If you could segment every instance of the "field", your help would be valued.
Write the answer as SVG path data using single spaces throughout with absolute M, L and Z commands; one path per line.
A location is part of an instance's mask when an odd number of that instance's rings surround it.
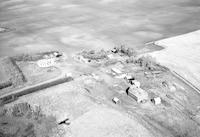
M 8 81 L 7 80 L 5 73 L 1 67 L 0 72 L 0 82 Z
M 66 54 L 82 49 L 109 48 L 115 45 L 119 45 L 124 44 L 130 47 L 134 47 L 140 49 L 144 47 L 144 43 L 147 42 L 156 40 L 181 34 L 200 28 L 199 22 L 200 18 L 199 15 L 200 11 L 199 4 L 200 4 L 199 0 L 167 0 L 160 2 L 160 0 L 130 0 L 125 2 L 122 0 L 69 0 L 65 1 L 61 0 L 26 0 L 28 1 L 20 0 L 0 0 L 0 27 L 5 28 L 9 28 L 9 32 L 0 33 L 0 56 L 13 55 L 24 53 L 37 52 L 49 50 L 63 50 Z
M 172 70 L 177 72 L 179 74 L 198 88 L 200 89 L 200 82 L 199 84 L 200 78 L 200 54 L 199 56 L 200 50 L 200 46 L 199 48 L 200 41 L 199 39 L 200 35 L 200 31 L 196 31 L 194 32 L 193 32 L 174 37 L 169 38 L 158 41 L 155 42 L 156 45 L 164 47 L 164 49 L 159 51 L 157 51 L 150 53 L 151 55 L 155 57 L 158 62 L 166 66 Z

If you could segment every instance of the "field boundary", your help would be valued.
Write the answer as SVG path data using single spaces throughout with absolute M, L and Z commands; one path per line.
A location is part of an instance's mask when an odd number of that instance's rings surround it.
M 10 93 L 5 94 L 1 96 L 0 97 L 0 104 L 3 105 L 1 104 L 6 104 L 6 102 L 10 102 L 10 101 L 6 99 L 14 99 L 19 97 L 25 95 L 38 91 L 44 89 L 60 84 L 67 82 L 69 82 L 73 80 L 73 78 L 72 77 L 68 77 L 64 75 L 61 76 L 47 81 L 34 85 L 30 86 L 14 91 Z M 11 101 L 12 103 L 12 100 Z
M 173 70 L 171 70 L 171 73 L 176 77 L 182 81 L 187 85 L 197 92 L 198 93 L 200 94 L 200 89 L 193 84 L 182 76 L 180 74 Z M 153 44 L 157 46 L 159 46 L 161 45 L 158 45 L 155 43 L 156 41 L 151 41 L 144 44 L 147 45 L 147 46 L 151 44 Z M 158 41 L 160 40 L 156 40 Z M 163 47 L 162 45 L 161 47 Z
M 175 76 L 182 81 L 187 85 L 193 89 L 198 93 L 200 94 L 200 89 L 193 84 L 182 76 L 175 71 L 171 71 L 174 76 Z

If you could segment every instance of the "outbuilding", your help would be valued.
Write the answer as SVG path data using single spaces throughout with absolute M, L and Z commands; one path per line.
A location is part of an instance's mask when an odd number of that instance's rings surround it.
M 156 97 L 150 100 L 155 104 L 156 105 L 162 104 L 161 103 L 161 98 L 160 97 Z
M 121 70 L 120 70 L 116 68 L 112 68 L 111 71 L 116 74 L 121 74 L 122 73 Z
M 140 88 L 140 82 L 136 80 L 130 80 L 130 84 L 136 87 L 136 88 Z
M 117 104 L 121 102 L 120 101 L 117 97 L 115 97 L 112 99 L 113 103 Z
M 127 94 L 134 99 L 139 103 L 146 102 L 144 101 L 148 100 L 148 93 L 144 90 L 140 88 L 130 87 L 127 89 Z

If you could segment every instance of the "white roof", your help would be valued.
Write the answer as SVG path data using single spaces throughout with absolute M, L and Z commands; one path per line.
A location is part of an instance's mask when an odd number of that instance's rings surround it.
M 111 70 L 116 73 L 118 74 L 122 73 L 119 69 L 115 68 L 112 68 Z
M 40 67 L 48 67 L 56 65 L 55 64 L 55 59 L 53 58 L 49 59 L 42 59 L 38 61 L 37 60 L 37 65 Z

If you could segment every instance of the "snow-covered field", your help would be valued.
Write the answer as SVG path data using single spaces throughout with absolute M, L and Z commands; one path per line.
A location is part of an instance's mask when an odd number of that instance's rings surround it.
M 82 48 L 109 48 L 117 45 L 124 44 L 131 47 L 144 48 L 144 43 L 189 32 L 195 30 L 200 27 L 199 21 L 200 21 L 200 0 L 125 0 L 127 1 L 121 0 L 0 0 L 0 28 L 9 28 L 9 32 L 4 33 L 0 33 L 0 56 L 17 54 L 18 53 L 33 52 L 56 49 L 68 52 L 72 50 L 76 51 Z
M 200 89 L 200 30 L 197 31 L 178 36 L 154 42 L 156 43 L 154 44 L 164 47 L 164 49 L 159 51 L 156 51 L 150 54 L 155 57 L 157 61 L 175 71 L 189 81 L 194 85 Z

